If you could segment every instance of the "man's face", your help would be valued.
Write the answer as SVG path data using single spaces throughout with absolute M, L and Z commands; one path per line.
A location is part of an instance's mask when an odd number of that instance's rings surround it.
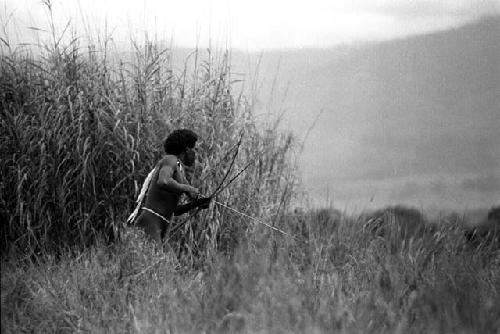
M 187 148 L 184 155 L 184 164 L 187 166 L 193 166 L 195 162 L 196 158 L 196 153 L 195 148 Z

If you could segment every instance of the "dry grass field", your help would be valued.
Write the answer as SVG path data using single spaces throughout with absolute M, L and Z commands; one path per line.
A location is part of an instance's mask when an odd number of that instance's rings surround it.
M 67 253 L 57 256 L 45 255 L 22 261 L 2 261 L 2 332 L 57 332 L 208 333 L 366 333 L 498 333 L 500 314 L 500 264 L 498 250 L 489 250 L 486 244 L 481 248 L 471 248 L 464 241 L 461 231 L 453 223 L 445 224 L 430 234 L 401 239 L 394 234 L 389 238 L 376 237 L 359 221 L 343 218 L 331 218 L 311 213 L 303 216 L 287 217 L 284 226 L 295 238 L 273 234 L 263 227 L 249 227 L 239 239 L 238 246 L 230 253 L 219 252 L 195 267 L 188 265 L 171 250 L 156 251 L 135 228 L 125 228 L 120 240 L 110 245 L 99 242 L 79 252 Z

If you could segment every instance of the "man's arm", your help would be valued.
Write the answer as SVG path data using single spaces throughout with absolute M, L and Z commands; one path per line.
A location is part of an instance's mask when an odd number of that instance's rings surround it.
M 187 193 L 191 197 L 196 197 L 199 193 L 198 189 L 188 184 L 180 183 L 174 179 L 174 174 L 176 170 L 177 166 L 177 160 L 174 158 L 167 157 L 165 162 L 160 168 L 157 183 L 161 188 L 169 192 L 177 193 L 179 194 L 183 193 Z

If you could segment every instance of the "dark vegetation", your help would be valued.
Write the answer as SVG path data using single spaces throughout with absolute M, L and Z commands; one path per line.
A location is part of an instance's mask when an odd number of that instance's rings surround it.
M 475 248 L 483 247 L 487 247 L 491 249 L 500 249 L 500 205 L 489 210 L 486 220 L 482 222 L 477 226 L 472 227 L 465 230 L 464 233 L 465 237 L 470 245 Z

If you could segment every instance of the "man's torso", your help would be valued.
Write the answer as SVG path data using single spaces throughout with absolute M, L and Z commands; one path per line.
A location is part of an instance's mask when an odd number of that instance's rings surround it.
M 158 184 L 158 179 L 161 168 L 167 163 L 167 156 L 158 162 L 158 167 L 153 176 L 145 200 L 145 207 L 153 210 L 167 219 L 170 219 L 178 204 L 181 194 L 167 191 Z M 179 183 L 187 184 L 187 183 L 182 164 L 175 158 L 177 162 L 172 178 Z

